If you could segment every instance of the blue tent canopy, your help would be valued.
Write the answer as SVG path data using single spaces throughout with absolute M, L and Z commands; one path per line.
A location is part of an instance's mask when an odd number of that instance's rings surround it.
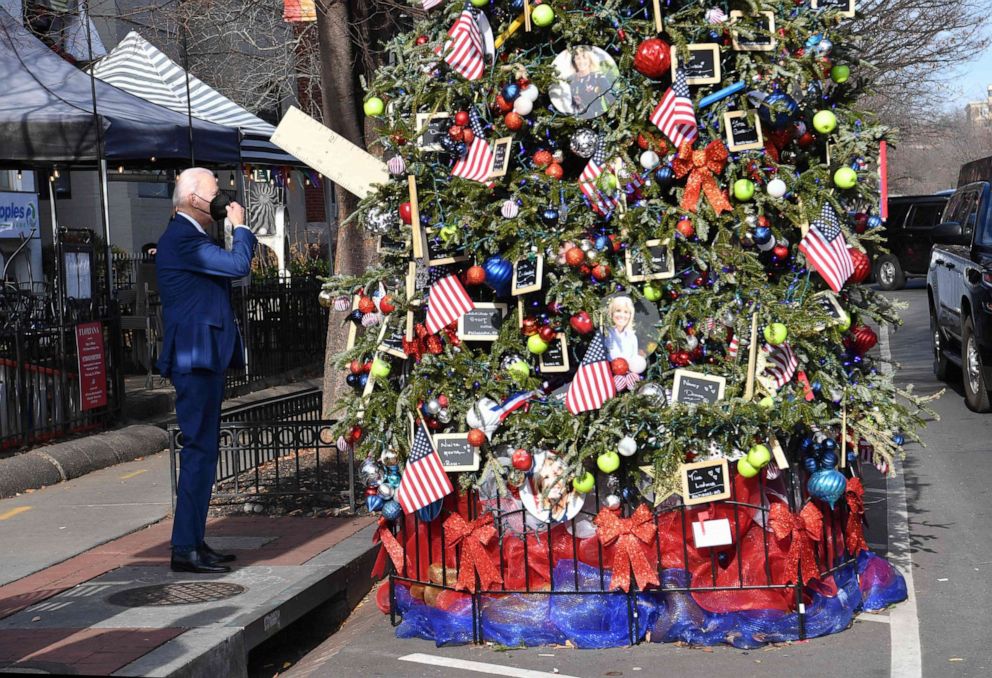
M 98 119 L 94 119 L 90 76 L 67 63 L 21 26 L 14 17 L 0 8 L 0 81 L 4 90 L 0 95 L 0 137 L 3 141 L 0 160 L 13 164 L 93 163 L 103 158 L 110 162 L 139 161 L 190 161 L 189 120 L 186 116 L 146 101 L 99 80 L 95 81 Z M 193 140 L 196 162 L 219 165 L 236 165 L 240 162 L 239 131 L 233 128 L 193 119 Z M 97 123 L 102 127 L 104 147 L 102 157 L 97 142 Z

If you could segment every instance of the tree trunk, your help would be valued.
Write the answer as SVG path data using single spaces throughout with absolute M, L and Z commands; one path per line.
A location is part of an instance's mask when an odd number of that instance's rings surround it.
M 355 72 L 355 55 L 349 26 L 352 16 L 347 0 L 326 0 L 319 9 L 317 22 L 321 69 L 322 107 L 324 124 L 357 145 L 364 147 L 359 121 L 359 87 Z M 358 274 L 366 270 L 375 255 L 374 239 L 368 237 L 354 224 L 340 226 L 356 207 L 357 199 L 339 185 L 335 185 L 338 224 L 333 274 L 338 275 Z M 348 312 L 336 312 L 332 310 L 329 319 L 324 364 L 322 416 L 329 418 L 335 409 L 336 403 L 345 388 L 344 373 L 333 366 L 334 356 L 345 349 L 347 329 L 344 325 Z

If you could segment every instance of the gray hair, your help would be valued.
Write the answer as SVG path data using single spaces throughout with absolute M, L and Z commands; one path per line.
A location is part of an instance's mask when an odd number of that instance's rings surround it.
M 199 167 L 195 167 L 184 170 L 177 177 L 172 201 L 174 208 L 178 208 L 188 203 L 191 196 L 199 190 L 202 181 L 206 176 L 213 177 L 213 172 L 205 168 Z

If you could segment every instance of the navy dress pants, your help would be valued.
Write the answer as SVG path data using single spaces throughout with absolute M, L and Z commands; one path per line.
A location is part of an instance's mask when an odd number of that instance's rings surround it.
M 177 491 L 177 498 L 172 537 L 172 548 L 177 551 L 189 551 L 203 543 L 209 502 L 215 477 L 218 458 L 220 417 L 225 381 L 224 374 L 198 370 L 188 374 L 174 373 L 171 378 L 176 390 L 176 408 L 177 420 L 183 436 L 183 447 L 180 453 L 180 468 Z

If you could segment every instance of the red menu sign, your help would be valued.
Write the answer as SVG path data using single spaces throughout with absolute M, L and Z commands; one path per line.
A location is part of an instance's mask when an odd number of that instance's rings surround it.
M 76 325 L 76 337 L 79 373 L 80 397 L 81 407 L 83 411 L 102 407 L 107 405 L 107 380 L 102 327 L 102 323 L 98 321 L 80 324 Z

